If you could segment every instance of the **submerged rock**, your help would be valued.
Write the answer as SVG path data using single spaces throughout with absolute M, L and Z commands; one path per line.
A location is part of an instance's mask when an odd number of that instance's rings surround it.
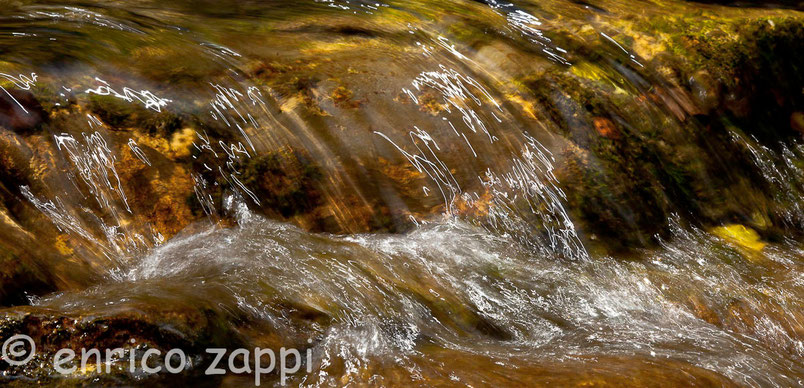
M 23 305 L 30 303 L 30 298 L 34 298 L 51 292 L 56 291 L 55 282 L 51 275 L 38 266 L 38 263 L 28 256 L 21 257 L 0 242 L 0 247 L 2 250 L 0 253 L 0 288 L 0 306 Z
M 482 224 L 494 210 L 477 198 L 490 195 L 478 173 L 507 171 L 510 153 L 522 152 L 523 136 L 562 137 L 545 148 L 554 154 L 559 186 L 567 196 L 567 208 L 583 236 L 594 235 L 613 247 L 651 245 L 653 234 L 666 231 L 666 219 L 672 213 L 691 213 L 697 222 L 712 226 L 734 219 L 748 219 L 759 211 L 776 227 L 782 221 L 769 209 L 754 162 L 741 153 L 730 134 L 736 130 L 766 142 L 789 139 L 797 130 L 796 106 L 800 105 L 801 76 L 787 53 L 800 51 L 801 19 L 772 10 L 702 10 L 675 2 L 661 3 L 657 12 L 641 14 L 615 3 L 571 4 L 564 21 L 555 22 L 556 4 L 521 5 L 543 25 L 533 30 L 522 29 L 522 20 L 506 17 L 508 10 L 480 2 L 469 5 L 470 13 L 445 5 L 416 9 L 433 18 L 427 20 L 383 10 L 371 16 L 339 15 L 324 23 L 316 13 L 248 22 L 273 31 L 265 36 L 255 27 L 255 37 L 274 36 L 263 49 L 231 38 L 231 47 L 208 46 L 257 86 L 230 89 L 219 67 L 209 63 L 180 65 L 174 52 L 143 41 L 129 66 L 150 81 L 188 89 L 190 78 L 209 78 L 219 96 L 210 105 L 196 100 L 186 112 L 147 110 L 134 99 L 92 93 L 78 102 L 114 132 L 131 137 L 148 154 L 168 157 L 153 166 L 138 165 L 130 152 L 120 146 L 125 186 L 142 222 L 150 222 L 166 238 L 213 209 L 221 217 L 224 198 L 232 192 L 249 199 L 254 210 L 322 232 L 404 231 L 415 225 L 409 219 L 427 219 L 458 206 L 463 217 Z M 448 13 L 458 15 L 445 35 L 427 40 L 428 28 L 437 28 Z M 204 180 L 212 207 L 198 202 L 196 175 Z M 553 57 L 533 48 L 535 40 L 565 51 Z M 422 178 L 411 179 L 388 167 L 406 165 Z M 536 225 L 527 234 L 543 234 L 548 228 Z M 421 141 L 434 143 L 432 156 Z M 394 144 L 385 143 L 376 133 L 385 134 Z M 514 35 L 500 30 L 504 25 L 513 28 Z M 486 110 L 498 103 L 506 109 Z M 176 180 L 160 187 L 158 180 Z M 599 14 L 593 22 L 583 18 Z
M 803 233 L 804 149 L 801 144 L 804 77 L 797 56 L 804 48 L 804 18 L 789 10 L 698 7 L 679 1 L 659 1 L 648 11 L 619 1 L 521 1 L 395 2 L 389 6 L 363 1 L 176 3 L 155 7 L 130 4 L 131 12 L 88 13 L 72 8 L 30 13 L 26 2 L 9 20 L 31 21 L 13 28 L 40 34 L 57 26 L 59 50 L 39 35 L 3 37 L 6 59 L 32 64 L 51 88 L 0 92 L 0 266 L 0 305 L 35 303 L 35 296 L 64 291 L 64 298 L 1 311 L 0 341 L 17 332 L 33 336 L 47 357 L 59 347 L 105 346 L 131 350 L 185 348 L 196 363 L 183 377 L 200 378 L 204 346 L 304 346 L 344 331 L 354 336 L 362 362 L 389 348 L 414 354 L 406 368 L 391 362 L 332 366 L 334 378 L 314 374 L 299 383 L 376 384 L 473 384 L 639 385 L 661 381 L 670 384 L 731 385 L 729 379 L 675 359 L 569 354 L 558 346 L 548 351 L 575 360 L 565 366 L 526 360 L 507 365 L 491 354 L 441 349 L 431 333 L 445 329 L 454 339 L 506 349 L 535 341 L 542 351 L 559 332 L 593 342 L 597 320 L 629 314 L 665 298 L 697 320 L 731 334 L 760 336 L 767 346 L 777 334 L 792 355 L 802 327 L 789 316 L 727 298 L 673 294 L 642 276 L 617 285 L 596 306 L 583 295 L 554 294 L 551 283 L 567 278 L 589 288 L 592 275 L 548 268 L 544 290 L 505 289 L 517 274 L 549 262 L 619 265 L 604 256 L 663 244 L 676 217 L 722 238 L 726 259 L 718 268 L 773 268 L 768 245 Z M 449 279 L 463 283 L 463 295 L 439 281 L 443 268 L 429 267 L 436 258 L 446 267 L 490 259 L 506 264 L 511 258 L 488 251 L 481 258 L 445 251 L 444 257 L 416 256 L 408 243 L 377 255 L 351 247 L 367 233 L 399 233 L 446 219 L 482 227 L 471 232 L 533 254 L 516 270 L 507 272 L 494 265 L 461 268 Z M 110 290 L 138 261 L 162 259 L 159 246 L 176 235 L 200 233 L 209 225 L 226 228 L 239 224 L 261 227 L 252 240 L 217 250 L 213 259 L 202 249 L 155 267 L 171 274 L 197 264 L 190 277 L 160 281 L 185 287 L 177 291 L 163 285 L 152 294 Z M 307 231 L 351 234 L 346 241 L 317 246 L 332 236 L 315 235 L 289 243 L 253 244 L 300 231 L 259 222 L 258 214 L 298 225 Z M 546 315 L 536 337 L 515 310 L 511 318 L 494 315 L 514 297 Z M 134 384 L 148 379 L 120 372 L 108 377 L 93 372 L 67 377 L 68 384 Z M 326 269 L 338 282 L 287 277 L 279 270 L 310 261 Z M 39 362 L 29 367 L 3 370 L 26 381 L 54 382 L 51 365 Z M 581 322 L 549 310 L 574 297 Z M 247 251 L 245 266 L 226 254 L 256 246 L 263 256 Z M 402 309 L 425 319 L 418 325 L 388 313 Z M 227 275 L 217 288 L 204 284 L 221 267 Z M 276 290 L 287 285 L 306 287 L 301 295 L 286 296 Z M 125 297 L 97 297 L 77 291 L 99 283 L 96 291 Z M 426 267 L 417 273 L 387 269 L 412 263 Z M 784 324 L 763 332 L 761 314 Z M 439 253 L 451 241 L 434 239 L 427 251 Z M 350 354 L 336 338 L 327 350 Z M 382 324 L 360 321 L 376 310 Z M 461 377 L 444 373 L 452 368 L 466 371 Z M 375 298 L 356 308 L 358 297 Z M 622 351 L 622 336 L 610 348 Z M 636 267 L 656 264 L 634 259 Z
M 0 126 L 22 135 L 30 134 L 36 132 L 44 122 L 48 119 L 48 115 L 32 92 L 9 87 L 1 87 L 0 93 Z
M 174 380 L 189 381 L 200 378 L 213 357 L 204 350 L 209 347 L 237 347 L 240 343 L 229 327 L 225 316 L 217 308 L 194 299 L 164 298 L 154 297 L 149 300 L 136 296 L 131 300 L 122 300 L 118 303 L 94 306 L 85 299 L 74 309 L 38 307 L 19 307 L 3 310 L 0 322 L 0 338 L 4 341 L 14 335 L 28 335 L 36 346 L 35 359 L 23 365 L 12 365 L 0 360 L 0 366 L 5 376 L 14 375 L 17 381 L 36 381 L 51 384 L 79 384 L 96 383 L 120 385 L 134 384 L 150 379 L 167 383 Z M 186 357 L 186 369 L 176 373 L 148 374 L 143 367 L 146 350 L 157 350 L 159 356 L 148 357 L 146 365 L 151 368 L 165 368 L 165 356 L 171 349 L 180 349 Z M 75 358 L 62 364 L 60 368 L 73 371 L 67 374 L 58 373 L 54 368 L 55 353 L 63 349 L 74 350 Z M 86 352 L 93 349 L 100 350 L 98 356 Z M 133 357 L 135 368 L 130 366 Z M 173 365 L 180 364 L 173 359 Z M 206 375 L 205 379 L 215 378 Z

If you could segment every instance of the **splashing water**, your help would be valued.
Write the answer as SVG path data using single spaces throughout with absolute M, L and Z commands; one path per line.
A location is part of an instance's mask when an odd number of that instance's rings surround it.
M 0 231 L 0 245 L 20 262 L 48 251 L 39 262 L 54 284 L 28 307 L 7 307 L 3 317 L 34 316 L 66 322 L 101 320 L 134 340 L 142 326 L 200 350 L 211 345 L 312 349 L 312 372 L 292 376 L 292 386 L 437 385 L 494 386 L 547 385 L 605 385 L 798 386 L 804 378 L 804 248 L 799 241 L 804 225 L 804 146 L 795 131 L 801 112 L 784 110 L 785 136 L 767 136 L 759 113 L 741 114 L 735 106 L 762 103 L 724 92 L 715 69 L 690 71 L 666 58 L 670 51 L 695 63 L 699 42 L 738 42 L 739 27 L 711 22 L 721 13 L 736 21 L 763 16 L 777 33 L 785 28 L 777 18 L 798 12 L 662 2 L 646 13 L 614 0 L 594 2 L 400 1 L 311 0 L 294 2 L 133 2 L 42 5 L 26 0 L 0 11 L 0 93 Z M 671 36 L 667 17 L 692 31 L 688 17 L 709 30 L 699 40 Z M 3 377 L 54 378 L 43 370 L 10 370 Z M 209 385 L 240 385 L 252 378 L 229 376 L 202 381 Z M 113 384 L 148 383 L 148 376 L 134 374 Z M 198 355 L 195 370 L 209 362 Z

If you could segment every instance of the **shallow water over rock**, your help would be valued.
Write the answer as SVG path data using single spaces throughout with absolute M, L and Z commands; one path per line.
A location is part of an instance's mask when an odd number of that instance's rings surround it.
M 311 1 L 13 2 L 0 11 L 0 258 L 2 266 L 0 339 L 24 332 L 38 342 L 37 362 L 21 367 L 0 363 L 6 382 L 122 385 L 179 382 L 231 386 L 253 383 L 253 375 L 203 376 L 210 359 L 205 347 L 294 348 L 311 352 L 303 372 L 290 377 L 292 386 L 407 385 L 797 386 L 804 380 L 804 286 L 802 252 L 804 173 L 804 77 L 796 55 L 804 48 L 804 14 L 782 5 L 711 5 L 679 1 L 639 2 L 612 1 Z M 55 374 L 51 356 L 60 348 L 84 346 L 145 350 L 181 348 L 190 355 L 191 367 L 175 375 L 134 372 Z M 268 384 L 281 384 L 280 376 L 270 374 Z M 125 366 L 125 357 L 105 361 Z

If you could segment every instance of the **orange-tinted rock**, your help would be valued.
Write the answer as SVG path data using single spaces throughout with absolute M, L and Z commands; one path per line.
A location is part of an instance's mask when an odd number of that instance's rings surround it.
M 594 127 L 598 134 L 606 138 L 613 139 L 618 139 L 620 136 L 620 134 L 613 122 L 610 119 L 602 117 L 594 117 L 593 120 Z
M 144 215 L 147 221 L 162 235 L 169 238 L 197 219 L 186 200 L 193 192 L 193 180 L 185 167 L 177 164 L 165 163 L 160 160 L 153 160 L 153 167 L 147 166 L 141 161 L 127 148 L 121 148 L 121 154 L 122 158 L 118 168 L 129 202 L 136 214 Z

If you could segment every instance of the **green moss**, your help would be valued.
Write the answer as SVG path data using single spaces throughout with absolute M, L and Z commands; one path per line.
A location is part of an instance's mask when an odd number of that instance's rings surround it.
M 183 127 L 182 119 L 178 116 L 167 111 L 155 112 L 135 103 L 108 95 L 91 94 L 88 99 L 87 106 L 94 113 L 106 124 L 115 129 L 135 129 L 151 135 L 167 138 Z
M 287 149 L 283 149 L 278 151 L 247 159 L 242 162 L 238 169 L 242 173 L 241 180 L 247 187 L 253 188 L 261 203 L 261 207 L 265 210 L 279 213 L 284 217 L 288 217 L 298 214 L 310 212 L 319 205 L 321 199 L 318 189 L 318 181 L 322 176 L 318 167 L 300 153 Z
M 119 129 L 132 126 L 136 122 L 139 111 L 134 105 L 128 102 L 124 101 L 112 96 L 92 94 L 89 97 L 88 108 L 100 118 L 105 123 L 115 128 Z

